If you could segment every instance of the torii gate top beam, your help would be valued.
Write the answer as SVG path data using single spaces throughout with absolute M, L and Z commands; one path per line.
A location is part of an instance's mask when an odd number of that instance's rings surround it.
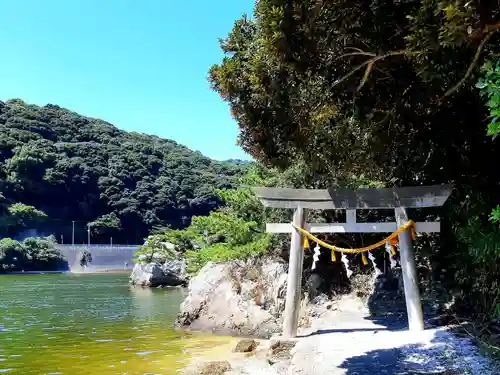
M 429 186 L 382 188 L 373 188 L 353 190 L 345 189 L 300 189 L 255 187 L 251 189 L 266 207 L 294 209 L 298 207 L 311 209 L 388 209 L 401 207 L 410 208 L 437 207 L 442 206 L 448 198 L 452 191 L 454 185 L 435 185 Z

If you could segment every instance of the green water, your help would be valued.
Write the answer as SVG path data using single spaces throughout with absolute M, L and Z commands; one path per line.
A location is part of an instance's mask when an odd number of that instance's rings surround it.
M 57 275 L 10 275 L 0 276 L 0 373 L 33 375 L 52 374 L 128 374 L 174 374 L 187 363 L 196 350 L 224 344 L 224 339 L 208 336 L 191 335 L 172 329 L 172 324 L 186 291 L 181 289 L 151 289 L 133 288 L 128 285 L 127 275 L 81 275 L 61 274 Z

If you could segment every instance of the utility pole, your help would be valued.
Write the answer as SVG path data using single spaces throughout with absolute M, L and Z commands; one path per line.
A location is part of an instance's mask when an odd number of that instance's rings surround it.
M 90 223 L 87 224 L 88 228 L 87 230 L 88 232 L 88 248 L 90 248 Z
M 61 244 L 64 244 L 64 237 L 62 233 L 61 236 Z
M 113 247 L 113 237 L 110 237 L 110 247 Z
M 72 224 L 72 245 L 74 248 L 75 242 L 75 222 L 73 219 Z

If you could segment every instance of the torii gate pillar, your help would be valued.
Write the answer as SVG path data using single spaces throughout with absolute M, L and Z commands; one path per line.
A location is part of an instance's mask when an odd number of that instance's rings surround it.
M 300 305 L 303 262 L 303 236 L 297 231 L 293 231 L 291 235 L 291 241 L 289 259 L 289 266 L 285 307 L 283 327 L 283 335 L 286 337 L 295 337 L 297 333 Z M 293 224 L 299 227 L 304 227 L 306 223 L 307 210 L 300 207 L 296 207 L 293 218 Z
M 444 204 L 453 189 L 453 185 L 436 185 L 430 186 L 397 188 L 349 190 L 343 189 L 312 190 L 304 189 L 269 188 L 253 188 L 255 194 L 266 207 L 295 209 L 293 224 L 306 229 L 312 233 L 390 233 L 395 231 L 409 220 L 405 208 L 439 207 Z M 299 314 L 303 260 L 303 237 L 291 224 L 281 223 L 267 223 L 266 232 L 277 233 L 292 233 L 291 242 L 287 290 L 283 328 L 283 336 L 287 338 L 296 337 Z M 420 331 L 424 329 L 424 323 L 418 283 L 418 278 L 410 232 L 405 230 L 399 236 L 400 252 L 409 330 Z M 347 223 L 306 223 L 307 209 L 347 210 Z M 394 209 L 396 222 L 372 223 L 356 223 L 356 209 Z M 416 232 L 440 232 L 440 222 L 418 222 L 416 226 Z
M 424 330 L 424 321 L 419 288 L 417 268 L 416 267 L 412 241 L 410 232 L 407 230 L 399 234 L 400 261 L 402 272 L 405 298 L 407 310 L 409 331 L 420 331 Z M 396 208 L 395 211 L 396 222 L 399 228 L 408 222 L 408 217 L 404 208 Z

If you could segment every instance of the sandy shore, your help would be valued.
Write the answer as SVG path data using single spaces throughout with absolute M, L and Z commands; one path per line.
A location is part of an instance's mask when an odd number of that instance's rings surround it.
M 208 364 L 216 362 L 226 362 L 230 364 L 231 369 L 224 374 L 229 375 L 241 375 L 245 374 L 258 375 L 269 375 L 276 374 L 275 369 L 272 368 L 267 359 L 267 354 L 270 343 L 270 340 L 254 340 L 258 342 L 258 348 L 251 353 L 236 353 L 234 350 L 237 344 L 243 338 L 230 337 L 227 342 L 222 345 L 200 348 L 198 344 L 196 349 L 188 352 L 190 354 L 191 360 L 181 372 L 182 375 L 199 375 Z
M 346 297 L 336 303 L 329 309 L 315 311 L 310 327 L 300 329 L 298 338 L 292 341 L 294 346 L 290 353 L 289 358 L 283 361 L 269 361 L 269 351 L 270 343 L 277 342 L 276 338 L 270 341 L 260 340 L 260 345 L 257 351 L 249 356 L 238 353 L 232 353 L 237 339 L 225 346 L 226 354 L 220 351 L 216 354 L 209 351 L 193 359 L 191 367 L 186 368 L 187 374 L 200 374 L 192 369 L 199 368 L 204 362 L 221 360 L 230 362 L 231 369 L 225 375 L 404 375 L 425 374 L 448 375 L 492 375 L 500 373 L 500 367 L 489 358 L 483 356 L 470 340 L 455 335 L 444 328 L 430 328 L 420 332 L 408 332 L 405 321 L 397 320 L 375 320 L 369 317 L 368 311 L 359 299 Z

